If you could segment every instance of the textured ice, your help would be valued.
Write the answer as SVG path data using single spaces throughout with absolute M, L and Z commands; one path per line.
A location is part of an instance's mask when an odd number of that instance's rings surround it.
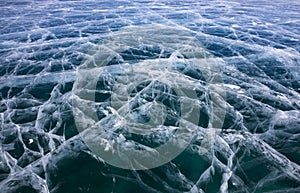
M 300 4 L 296 1 L 287 2 L 282 0 L 264 1 L 192 1 L 57 1 L 17 1 L 0 1 L 0 4 L 0 123 L 0 193 L 30 192 L 72 193 L 79 192 L 189 192 L 193 193 L 212 192 L 273 192 L 300 192 L 300 31 Z M 189 30 L 218 65 L 220 70 L 226 91 L 226 98 L 220 99 L 226 110 L 226 115 L 222 127 L 216 129 L 216 139 L 207 152 L 203 153 L 201 143 L 206 137 L 201 131 L 209 126 L 209 97 L 200 98 L 207 88 L 201 73 L 187 63 L 177 65 L 178 74 L 183 74 L 194 81 L 194 86 L 199 92 L 199 105 L 201 112 L 208 116 L 200 120 L 196 134 L 186 150 L 173 160 L 162 166 L 148 170 L 124 170 L 107 164 L 100 156 L 96 156 L 86 145 L 78 133 L 72 110 L 72 90 L 78 67 L 97 50 L 98 43 L 109 35 L 129 27 L 150 25 L 154 24 Z M 107 71 L 107 75 L 99 78 L 99 102 L 104 103 L 109 98 L 110 84 L 113 79 L 110 75 L 119 71 L 118 66 L 152 61 L 158 58 L 170 58 L 174 53 L 143 45 L 137 50 L 129 49 L 113 60 Z M 159 135 L 151 136 L 151 140 L 142 142 L 132 136 L 131 140 L 149 147 L 163 144 L 169 138 L 166 133 L 158 131 Z M 176 103 L 169 110 L 173 113 L 165 127 L 170 130 L 176 126 Z M 140 121 L 147 120 L 147 109 L 136 109 L 132 116 Z M 164 97 L 172 97 L 172 92 L 158 83 L 149 89 L 166 90 Z M 99 106 L 98 117 L 103 118 L 112 112 L 106 107 Z M 129 135 L 116 132 L 118 143 L 122 143 Z M 145 98 L 152 92 L 146 89 Z

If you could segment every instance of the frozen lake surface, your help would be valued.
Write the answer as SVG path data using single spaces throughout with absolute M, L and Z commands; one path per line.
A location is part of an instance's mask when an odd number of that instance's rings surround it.
M 160 1 L 143 0 L 137 1 L 65 1 L 53 0 L 37 1 L 29 0 L 0 1 L 0 193 L 48 193 L 128 193 L 180 193 L 184 192 L 197 193 L 233 193 L 268 192 L 273 193 L 300 192 L 300 3 L 296 1 L 269 0 L 179 1 L 164 0 Z M 132 150 L 143 150 L 147 153 L 130 160 Z M 162 156 L 158 146 L 164 147 Z M 163 145 L 170 142 L 172 148 Z M 174 136 L 180 140 L 173 143 Z

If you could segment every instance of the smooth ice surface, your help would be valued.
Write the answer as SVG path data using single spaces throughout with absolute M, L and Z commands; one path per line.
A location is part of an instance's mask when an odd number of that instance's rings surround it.
M 192 0 L 186 1 L 57 1 L 0 1 L 0 179 L 0 193 L 30 192 L 72 193 L 81 192 L 122 192 L 166 192 L 175 193 L 230 192 L 234 193 L 255 192 L 300 192 L 300 23 L 300 2 L 279 0 L 249 1 L 196 1 Z M 112 59 L 106 73 L 99 77 L 95 99 L 98 105 L 97 115 L 102 121 L 112 112 L 109 107 L 109 98 L 114 74 L 119 74 L 118 70 L 125 70 L 127 65 L 144 64 L 159 58 L 167 59 L 175 57 L 186 61 L 175 66 L 179 75 L 191 81 L 187 88 L 197 90 L 199 99 L 192 108 L 199 107 L 203 116 L 199 121 L 194 138 L 184 152 L 167 164 L 154 169 L 139 171 L 125 170 L 109 165 L 99 156 L 90 151 L 78 134 L 72 110 L 72 90 L 78 68 L 87 58 L 97 60 L 93 55 L 97 51 L 99 43 L 113 33 L 117 33 L 126 28 L 146 25 L 162 25 L 190 31 L 205 50 L 202 57 L 209 55 L 219 66 L 227 96 L 218 97 L 221 105 L 214 110 L 226 109 L 224 124 L 216 130 L 215 140 L 207 152 L 203 153 L 202 142 L 207 137 L 203 133 L 210 125 L 210 98 L 206 93 L 207 85 L 201 74 L 189 61 L 190 56 L 171 50 L 162 50 L 158 47 L 141 46 L 137 49 L 129 48 L 117 57 Z M 148 121 L 148 107 L 153 104 L 150 95 L 154 93 L 167 100 L 168 119 L 164 123 L 163 130 L 156 129 L 158 134 L 143 138 L 114 130 L 109 130 L 118 143 L 140 144 L 152 148 L 166 142 L 173 128 L 177 126 L 179 111 L 171 89 L 153 81 L 138 86 L 133 94 L 142 96 L 128 105 L 137 105 L 131 116 L 140 123 Z M 95 102 L 86 97 L 84 103 Z M 174 82 L 183 80 L 174 75 Z M 106 124 L 112 123 L 108 119 Z

